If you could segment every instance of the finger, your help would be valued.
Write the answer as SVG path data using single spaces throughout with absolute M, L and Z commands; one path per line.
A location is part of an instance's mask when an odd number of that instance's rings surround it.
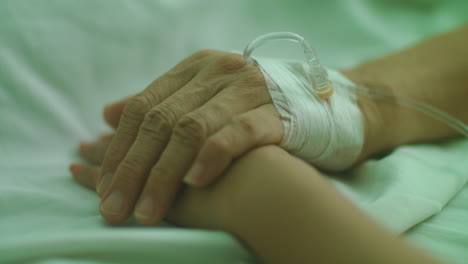
M 172 133 L 173 128 L 182 115 L 195 109 L 207 101 L 223 87 L 210 87 L 201 85 L 201 81 L 196 78 L 195 79 L 164 101 L 152 109 L 146 114 L 138 132 L 136 139 L 123 160 L 118 166 L 111 181 L 104 178 L 98 187 L 99 193 L 105 193 L 100 209 L 103 216 L 108 220 L 112 222 L 119 222 L 125 220 L 131 213 L 145 182 L 151 168 L 157 161 L 167 144 Z
M 117 129 L 122 114 L 125 106 L 128 101 L 136 95 L 132 95 L 110 104 L 106 105 L 103 111 L 104 119 L 108 125 L 112 127 L 113 129 Z M 205 51 L 198 52 L 188 58 L 181 63 L 187 63 L 198 59 L 204 56 L 209 55 L 212 51 L 205 50 Z M 152 89 L 156 86 L 151 84 L 146 90 Z
M 181 87 L 188 83 L 198 71 L 203 60 L 201 58 L 204 52 L 199 52 L 184 60 L 168 72 L 156 80 L 141 93 L 133 97 L 126 102 L 122 112 L 116 134 L 108 148 L 103 161 L 100 179 L 99 178 L 98 192 L 102 194 L 105 190 L 101 190 L 101 182 L 105 181 L 106 187 L 112 179 L 112 175 L 124 158 L 134 141 L 138 132 L 140 126 L 147 112 L 154 106 L 162 102 Z
M 81 156 L 87 161 L 95 165 L 99 165 L 103 162 L 104 155 L 108 147 L 113 136 L 113 134 L 106 134 L 101 136 L 100 140 L 96 142 L 82 142 L 79 147 L 79 151 Z
M 188 170 L 206 137 L 220 129 L 224 125 L 228 123 L 234 116 L 259 106 L 264 101 L 269 100 L 267 93 L 262 97 L 256 89 L 246 89 L 244 93 L 237 87 L 231 87 L 222 91 L 207 103 L 198 109 L 182 117 L 174 128 L 173 133 L 167 146 L 158 162 L 152 169 L 143 191 L 139 199 L 138 205 L 135 211 L 135 217 L 140 224 L 149 225 L 157 223 L 164 217 L 171 206 L 181 185 L 181 180 Z
M 96 184 L 97 179 L 99 175 L 99 167 L 80 163 L 81 164 L 71 164 L 69 168 L 70 172 L 71 171 L 74 178 L 77 182 L 84 186 L 92 189 L 95 190 Z
M 100 140 L 103 142 L 110 143 L 110 142 L 115 134 L 116 133 L 104 133 L 99 137 L 99 141 Z
M 233 159 L 254 148 L 264 145 L 273 144 L 277 144 L 282 140 L 284 132 L 280 117 L 273 104 L 266 104 L 239 116 L 208 139 L 200 151 L 191 168 L 184 179 L 185 182 L 195 187 L 203 187 L 214 181 L 231 163 Z
M 127 97 L 120 100 L 116 102 L 106 105 L 103 111 L 104 121 L 105 119 L 106 123 L 114 129 L 117 129 L 119 122 L 126 103 L 133 97 L 136 95 L 132 95 L 132 96 Z

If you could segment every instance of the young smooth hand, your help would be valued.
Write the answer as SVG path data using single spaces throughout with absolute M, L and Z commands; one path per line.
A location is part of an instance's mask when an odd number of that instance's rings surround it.
M 100 174 L 97 180 L 97 190 L 101 197 L 100 212 L 105 219 L 113 223 L 124 221 L 132 212 L 139 223 L 146 225 L 156 224 L 164 217 L 171 206 L 182 183 L 182 178 L 187 183 L 197 187 L 205 186 L 214 181 L 233 160 L 249 150 L 259 146 L 279 143 L 283 136 L 283 127 L 279 114 L 273 105 L 262 74 L 258 68 L 247 64 L 241 55 L 237 54 L 211 50 L 203 50 L 187 58 L 152 83 L 142 92 L 108 106 L 105 111 L 115 112 L 112 118 L 107 118 L 117 129 L 105 154 Z

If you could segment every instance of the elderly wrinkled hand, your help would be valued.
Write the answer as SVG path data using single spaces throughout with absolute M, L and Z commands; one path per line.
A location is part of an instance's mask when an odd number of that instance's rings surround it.
M 114 113 L 106 118 L 117 130 L 105 154 L 98 183 L 98 192 L 101 196 L 100 212 L 105 219 L 113 223 L 124 221 L 133 212 L 136 219 L 140 224 L 149 225 L 157 223 L 164 217 L 174 200 L 183 181 L 197 187 L 205 186 L 216 179 L 232 160 L 253 148 L 264 145 L 279 143 L 283 136 L 283 127 L 279 114 L 273 105 L 262 74 L 258 68 L 245 63 L 241 55 L 237 54 L 211 50 L 203 50 L 187 58 L 149 85 L 144 91 L 106 107 L 105 111 Z
M 230 212 L 232 210 L 226 211 L 223 209 L 230 207 L 230 202 L 228 193 L 230 188 L 235 188 L 235 186 L 223 187 L 215 192 L 211 191 L 217 185 L 210 185 L 209 188 L 191 188 L 187 186 L 179 194 L 173 205 L 168 211 L 164 220 L 174 225 L 210 229 L 226 230 L 230 217 L 227 215 L 219 212 Z M 82 185 L 96 191 L 96 186 L 105 152 L 109 145 L 113 134 L 104 134 L 99 140 L 80 144 L 80 155 L 85 162 L 72 164 L 70 166 L 70 170 L 75 180 Z

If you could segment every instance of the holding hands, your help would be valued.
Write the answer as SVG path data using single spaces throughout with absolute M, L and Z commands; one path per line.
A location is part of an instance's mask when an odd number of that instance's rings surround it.
M 126 220 L 133 212 L 137 221 L 144 225 L 152 225 L 161 221 L 166 215 L 175 199 L 183 181 L 196 187 L 202 187 L 211 183 L 229 166 L 233 159 L 256 147 L 280 142 L 284 132 L 280 117 L 272 102 L 262 74 L 258 68 L 247 64 L 241 55 L 213 50 L 203 50 L 187 58 L 152 83 L 142 92 L 107 106 L 105 110 L 105 118 L 110 125 L 116 128 L 116 132 L 107 145 L 99 175 L 95 180 L 98 192 L 101 197 L 100 212 L 105 219 L 112 223 L 116 223 Z

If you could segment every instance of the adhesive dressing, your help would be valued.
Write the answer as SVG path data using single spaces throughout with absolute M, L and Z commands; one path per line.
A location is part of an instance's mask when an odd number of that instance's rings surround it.
M 334 90 L 334 95 L 325 101 L 315 94 L 308 92 L 309 82 L 301 62 L 292 62 L 263 58 L 259 58 L 257 61 L 263 74 L 274 105 L 280 114 L 285 131 L 283 139 L 280 145 L 291 153 L 313 164 L 322 169 L 337 171 L 344 170 L 352 165 L 361 151 L 364 140 L 364 127 L 362 115 L 357 103 L 357 98 L 355 92 L 355 85 L 339 72 L 327 68 L 329 79 L 333 84 Z

